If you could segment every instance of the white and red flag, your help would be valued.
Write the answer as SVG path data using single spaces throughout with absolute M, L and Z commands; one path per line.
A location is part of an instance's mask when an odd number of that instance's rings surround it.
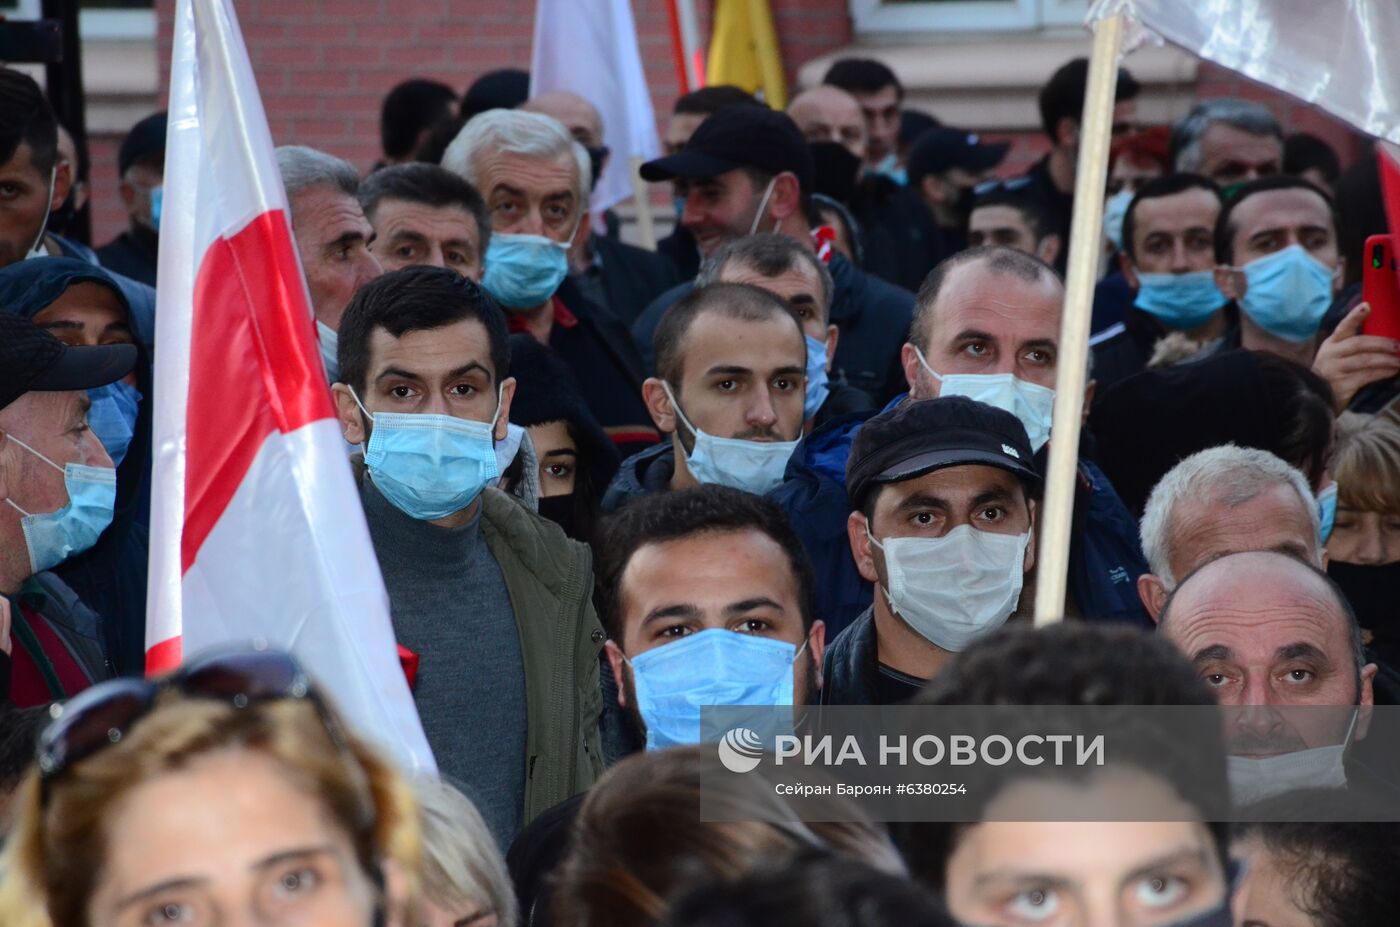
M 155 674 L 212 645 L 259 641 L 294 653 L 360 733 L 389 751 L 407 769 L 435 768 L 396 651 L 385 590 L 335 418 L 266 118 L 231 0 L 179 0 L 176 8 L 159 269 L 155 385 L 155 452 L 147 647 L 147 670 Z

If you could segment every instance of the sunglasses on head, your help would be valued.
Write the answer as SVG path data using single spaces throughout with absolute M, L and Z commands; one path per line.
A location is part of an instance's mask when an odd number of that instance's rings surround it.
M 343 733 L 314 689 L 308 676 L 290 654 L 268 650 L 207 653 L 161 679 L 119 678 L 95 685 L 52 710 L 54 719 L 40 735 L 36 760 L 46 799 L 48 783 L 75 764 L 118 742 L 152 709 L 163 692 L 174 690 L 187 697 L 214 700 L 241 709 L 260 703 L 285 699 L 306 699 L 312 703 L 336 746 L 348 752 Z

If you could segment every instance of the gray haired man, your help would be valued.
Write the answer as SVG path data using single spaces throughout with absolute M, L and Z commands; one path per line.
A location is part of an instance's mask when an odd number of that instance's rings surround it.
M 276 151 L 279 171 L 288 197 L 291 222 L 320 337 L 321 351 L 331 383 L 337 381 L 336 342 L 341 317 L 356 291 L 383 271 L 368 247 L 375 234 L 358 201 L 359 175 L 349 163 L 326 153 L 303 146 L 280 146 Z
M 1142 548 L 1151 572 L 1138 578 L 1139 595 L 1152 618 L 1158 621 L 1168 598 L 1181 580 L 1209 562 L 1231 554 L 1248 551 L 1274 551 L 1321 569 L 1326 563 L 1320 540 L 1318 506 L 1304 475 L 1269 451 L 1227 445 L 1203 450 L 1182 460 L 1157 483 L 1148 500 L 1140 526 Z
M 1204 101 L 1196 105 L 1186 117 L 1173 128 L 1169 145 L 1175 172 L 1197 174 L 1207 177 L 1221 187 L 1227 187 L 1281 172 L 1283 155 L 1283 133 L 1278 121 L 1267 108 L 1258 103 L 1231 98 Z

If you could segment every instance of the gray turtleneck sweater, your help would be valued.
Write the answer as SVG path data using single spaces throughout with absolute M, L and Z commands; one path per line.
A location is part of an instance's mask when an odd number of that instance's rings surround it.
M 380 494 L 366 474 L 360 491 L 376 554 L 390 598 L 393 625 L 398 642 L 419 656 L 414 696 L 428 741 L 442 774 L 463 789 L 483 815 L 502 848 L 509 846 L 522 825 L 526 773 L 527 733 L 526 691 L 520 638 L 505 579 L 481 532 L 480 509 L 468 525 L 455 529 L 442 528 L 406 515 Z

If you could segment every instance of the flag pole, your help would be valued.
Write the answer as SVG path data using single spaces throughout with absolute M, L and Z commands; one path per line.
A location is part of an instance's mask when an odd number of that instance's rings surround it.
M 640 176 L 640 167 L 643 162 L 641 156 L 632 156 L 629 165 L 640 245 L 649 250 L 656 250 L 656 237 L 649 192 L 648 183 Z
M 1039 537 L 1034 622 L 1037 627 L 1062 621 L 1065 609 L 1070 536 L 1081 425 L 1086 384 L 1092 303 L 1101 236 L 1102 216 L 1118 65 L 1124 22 L 1120 14 L 1097 21 L 1081 123 L 1065 300 L 1059 341 L 1058 368 L 1045 496 Z

